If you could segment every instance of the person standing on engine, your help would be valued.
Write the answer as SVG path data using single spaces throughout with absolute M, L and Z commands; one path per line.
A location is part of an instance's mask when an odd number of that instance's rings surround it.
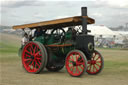
M 22 39 L 21 44 L 22 42 L 23 47 L 29 40 L 27 33 L 25 33 L 23 38 Z

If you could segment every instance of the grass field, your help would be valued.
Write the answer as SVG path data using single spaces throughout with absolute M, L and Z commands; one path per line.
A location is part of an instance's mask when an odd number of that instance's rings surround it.
M 48 72 L 46 69 L 39 74 L 32 74 L 25 72 L 22 66 L 20 56 L 19 58 L 17 54 L 20 43 L 20 38 L 17 36 L 4 34 L 0 34 L 0 73 L 0 85 L 114 85 L 128 85 L 128 50 L 110 49 L 98 49 L 96 50 L 100 51 L 104 58 L 104 68 L 102 72 L 100 74 L 92 76 L 93 75 L 89 75 L 86 73 L 81 77 L 75 78 L 77 77 L 71 77 L 66 71 L 64 67 L 60 72 Z

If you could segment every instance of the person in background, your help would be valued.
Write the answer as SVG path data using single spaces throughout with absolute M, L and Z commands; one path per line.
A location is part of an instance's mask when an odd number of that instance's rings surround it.
M 43 32 L 39 27 L 38 30 L 37 28 L 34 34 L 35 37 L 39 37 L 40 36 L 44 33 Z
M 32 41 L 33 39 L 32 35 L 29 35 L 29 41 Z
M 22 39 L 21 44 L 22 42 L 23 47 L 29 40 L 27 33 L 25 33 L 23 38 Z

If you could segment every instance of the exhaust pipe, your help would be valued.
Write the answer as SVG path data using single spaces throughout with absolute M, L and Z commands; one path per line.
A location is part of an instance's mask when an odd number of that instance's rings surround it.
M 82 32 L 83 34 L 87 34 L 88 30 L 87 29 L 87 18 L 86 18 L 82 16 L 87 16 L 87 7 L 82 7 L 81 10 L 82 22 L 82 28 L 83 28 Z

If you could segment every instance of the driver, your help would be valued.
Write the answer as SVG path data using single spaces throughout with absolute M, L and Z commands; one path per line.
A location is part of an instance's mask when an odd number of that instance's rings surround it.
M 21 41 L 21 44 L 24 46 L 29 40 L 27 33 L 25 33 L 24 36 Z
M 42 35 L 43 33 L 43 31 L 39 28 L 37 28 L 34 34 L 35 37 L 38 37 Z
M 72 29 L 72 39 L 75 40 L 76 39 L 76 35 L 77 31 L 73 28 Z
M 69 27 L 67 32 L 68 38 L 69 39 L 73 39 L 74 41 L 76 37 L 76 33 L 77 33 L 75 29 L 73 27 Z

